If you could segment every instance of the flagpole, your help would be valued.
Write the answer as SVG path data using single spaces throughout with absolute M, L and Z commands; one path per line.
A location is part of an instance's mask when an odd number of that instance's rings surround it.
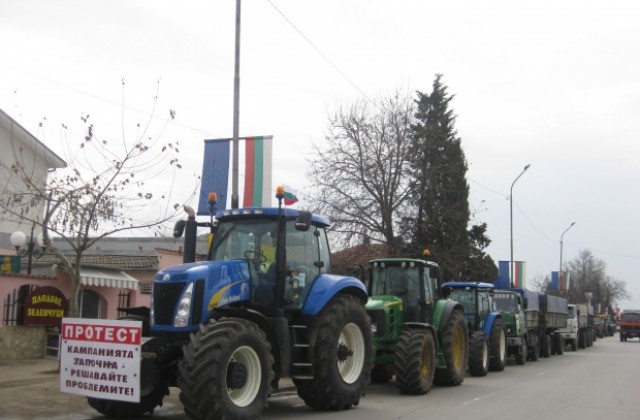
M 238 167 L 239 155 L 239 101 L 240 45 L 240 33 L 241 11 L 241 0 L 236 0 L 235 44 L 234 87 L 233 112 L 233 133 L 232 178 L 232 193 L 231 208 L 235 209 L 239 208 L 238 184 L 239 171 Z

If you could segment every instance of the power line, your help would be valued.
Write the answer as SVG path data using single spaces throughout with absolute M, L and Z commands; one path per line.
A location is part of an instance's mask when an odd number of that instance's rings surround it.
M 354 82 L 321 50 L 277 7 L 271 0 L 267 0 L 268 2 L 295 31 L 335 70 L 366 99 L 370 102 L 373 103 L 373 102 L 361 88 Z

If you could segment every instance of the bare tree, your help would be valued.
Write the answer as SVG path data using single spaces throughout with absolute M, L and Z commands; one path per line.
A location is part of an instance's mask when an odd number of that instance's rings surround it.
M 568 295 L 571 302 L 586 302 L 585 293 L 589 292 L 593 294 L 592 302 L 596 307 L 600 306 L 600 311 L 603 312 L 608 308 L 611 312 L 614 305 L 617 301 L 630 298 L 630 295 L 626 288 L 626 283 L 606 275 L 606 263 L 599 259 L 595 258 L 590 250 L 581 250 L 576 258 L 568 263 L 568 270 L 570 273 L 570 286 Z
M 13 150 L 17 160 L 10 168 L 15 190 L 3 190 L 0 211 L 8 216 L 19 219 L 24 223 L 40 227 L 43 233 L 45 246 L 55 255 L 71 279 L 69 316 L 77 316 L 81 274 L 81 262 L 83 254 L 98 241 L 107 236 L 134 229 L 149 228 L 159 235 L 163 224 L 175 216 L 179 205 L 169 204 L 176 173 L 181 167 L 177 157 L 179 153 L 178 141 L 166 142 L 160 139 L 166 126 L 175 116 L 175 112 L 170 109 L 158 134 L 152 134 L 153 111 L 146 124 L 136 124 L 136 133 L 134 140 L 128 140 L 123 122 L 122 137 L 116 141 L 108 140 L 99 134 L 89 115 L 81 116 L 85 135 L 77 141 L 66 138 L 68 127 L 63 124 L 62 128 L 65 141 L 68 167 L 50 173 L 45 184 L 41 182 L 42 178 L 34 177 L 32 166 L 23 158 L 23 149 Z M 65 255 L 52 242 L 52 237 L 62 238 L 73 250 L 73 254 Z M 156 195 L 153 191 L 152 180 L 159 180 L 166 186 L 163 193 Z M 44 212 L 32 210 L 44 207 Z
M 406 173 L 407 150 L 410 144 L 410 128 L 414 111 L 414 103 L 408 94 L 397 93 L 393 97 L 382 97 L 371 102 L 362 101 L 338 110 L 329 120 L 326 141 L 322 146 L 314 144 L 315 154 L 309 160 L 311 170 L 309 175 L 313 183 L 310 201 L 317 211 L 331 217 L 333 230 L 339 234 L 341 246 L 353 245 L 364 238 L 393 245 L 396 237 L 403 236 L 404 232 L 398 230 L 397 222 L 401 219 L 409 192 L 409 178 Z

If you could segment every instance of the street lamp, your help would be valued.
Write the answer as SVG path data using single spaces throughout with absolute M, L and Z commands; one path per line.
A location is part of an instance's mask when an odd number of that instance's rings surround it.
M 565 229 L 561 235 L 560 240 L 560 265 L 558 273 L 558 287 L 560 287 L 560 283 L 562 274 L 563 251 L 563 238 L 565 233 L 574 226 L 576 222 L 572 222 L 570 226 L 566 229 Z
M 34 256 L 39 258 L 44 255 L 46 251 L 46 247 L 44 244 L 44 238 L 42 233 L 40 233 L 34 242 L 34 235 L 35 223 L 31 229 L 30 237 L 28 242 L 25 234 L 20 231 L 13 232 L 10 237 L 10 242 L 16 249 L 16 254 L 22 257 L 28 256 L 27 274 L 31 274 L 32 263 L 32 259 Z
M 510 200 L 510 286 L 512 287 L 514 286 L 513 279 L 513 203 L 512 199 L 513 189 L 514 185 L 519 178 L 526 172 L 531 165 L 527 164 L 523 169 L 521 173 L 517 176 L 511 185 L 509 200 Z

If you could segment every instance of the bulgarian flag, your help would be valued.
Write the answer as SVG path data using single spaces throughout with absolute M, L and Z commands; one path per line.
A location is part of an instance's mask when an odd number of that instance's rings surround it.
M 569 290 L 570 278 L 570 272 L 564 271 L 563 270 L 560 274 L 559 287 L 562 290 Z
M 284 185 L 284 204 L 287 205 L 292 205 L 299 201 L 297 195 L 297 191 L 291 187 L 287 185 Z
M 513 278 L 512 280 L 515 288 L 525 288 L 525 261 L 513 261 Z
M 261 136 L 257 137 L 245 137 L 245 179 L 244 188 L 243 207 L 271 207 L 271 201 L 272 147 L 272 136 Z

